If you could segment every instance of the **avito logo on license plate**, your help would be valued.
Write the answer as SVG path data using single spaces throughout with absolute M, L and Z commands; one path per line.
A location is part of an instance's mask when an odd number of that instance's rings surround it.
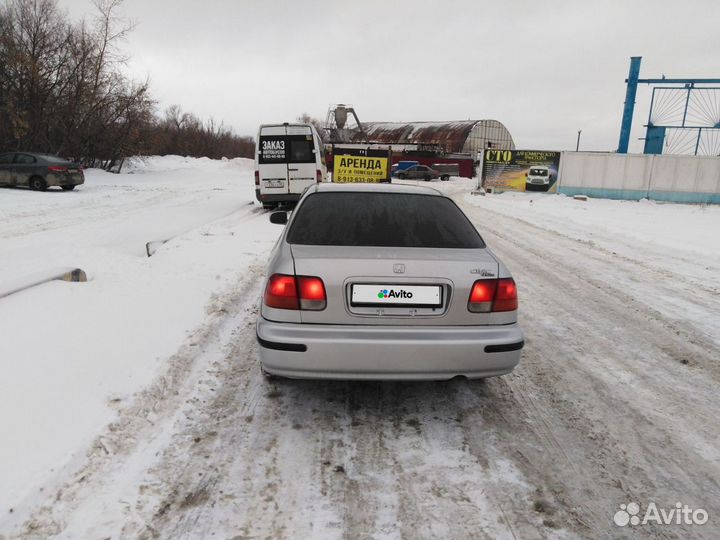
M 442 303 L 441 286 L 425 286 L 378 284 L 376 285 L 356 284 L 352 286 L 352 305 L 406 305 L 436 307 L 440 307 Z

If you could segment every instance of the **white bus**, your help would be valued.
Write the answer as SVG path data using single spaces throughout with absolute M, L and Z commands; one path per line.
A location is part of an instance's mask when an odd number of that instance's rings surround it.
M 322 143 L 315 128 L 310 124 L 265 124 L 260 126 L 256 141 L 255 164 L 255 188 L 257 200 L 267 209 L 274 208 L 283 203 L 294 203 L 298 201 L 305 189 L 314 184 L 325 181 L 326 173 Z

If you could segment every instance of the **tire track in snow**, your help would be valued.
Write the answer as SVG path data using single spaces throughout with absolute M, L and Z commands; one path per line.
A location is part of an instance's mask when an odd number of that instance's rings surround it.
M 164 487 L 164 483 L 145 483 L 140 481 L 147 466 L 153 466 L 171 439 L 174 427 L 180 416 L 188 414 L 191 419 L 194 413 L 183 410 L 193 388 L 206 373 L 209 364 L 219 355 L 217 339 L 229 327 L 247 325 L 253 314 L 247 307 L 257 301 L 257 292 L 262 274 L 260 266 L 251 267 L 245 277 L 223 296 L 212 300 L 209 305 L 208 321 L 191 335 L 176 354 L 167 361 L 167 367 L 148 388 L 140 392 L 126 409 L 120 411 L 118 420 L 109 425 L 88 451 L 88 456 L 84 465 L 24 522 L 16 536 L 22 538 L 39 536 L 86 537 L 95 526 L 104 531 L 133 535 L 145 520 L 135 520 L 132 514 L 142 514 L 153 499 L 152 492 Z M 132 505 L 126 502 L 137 494 L 137 499 Z
M 624 500 L 646 501 L 665 497 L 674 504 L 678 497 L 692 498 L 698 507 L 717 499 L 719 471 L 712 395 L 717 394 L 717 348 L 688 326 L 667 320 L 663 315 L 634 300 L 621 283 L 608 284 L 599 281 L 596 265 L 600 263 L 588 245 L 586 256 L 574 256 L 576 245 L 569 253 L 563 241 L 554 242 L 554 233 L 527 229 L 513 219 L 469 207 L 468 214 L 479 224 L 490 245 L 511 268 L 521 287 L 521 323 L 527 334 L 527 345 L 519 370 L 505 380 L 521 402 L 521 408 L 551 453 L 562 447 L 562 465 L 574 463 L 583 475 L 551 461 L 544 464 L 562 483 L 557 495 L 565 507 L 582 509 L 577 520 L 589 522 L 590 529 L 615 534 L 599 517 L 610 514 Z M 645 530 L 653 535 L 675 537 L 675 533 L 667 530 Z M 677 358 L 692 358 L 691 366 L 679 362 Z M 532 478 L 528 465 L 522 470 Z M 532 459 L 523 462 L 532 466 Z
M 620 287 L 641 301 L 649 296 L 656 302 L 660 299 L 666 318 L 677 314 L 679 309 L 711 315 L 707 322 L 712 323 L 701 329 L 694 327 L 677 317 L 673 319 L 674 325 L 687 331 L 689 339 L 702 341 L 701 346 L 705 346 L 715 338 L 715 345 L 720 345 L 720 307 L 720 291 L 717 287 L 675 271 L 670 267 L 659 267 L 654 264 L 619 254 L 602 247 L 591 241 L 578 239 L 487 208 L 474 206 L 458 198 L 457 202 L 469 213 L 480 218 L 485 231 L 489 231 L 502 240 L 498 245 L 506 243 L 519 243 L 538 257 L 548 258 L 548 254 L 538 247 L 538 240 L 545 241 L 551 252 L 563 252 L 563 263 L 572 265 L 574 261 L 585 260 L 584 269 L 591 260 L 597 267 L 596 272 L 586 277 L 594 283 L 603 281 L 609 286 Z M 492 221 L 488 220 L 486 214 L 493 215 Z M 501 224 L 504 228 L 503 232 L 497 227 Z M 669 260 L 677 258 L 674 253 Z M 695 260 L 694 265 L 702 266 Z M 688 263 L 687 259 L 678 259 Z M 652 310 L 657 308 L 647 307 Z
M 611 521 L 619 503 L 658 499 L 673 504 L 678 493 L 694 499 L 686 502 L 719 514 L 710 506 L 718 494 L 713 403 L 717 382 L 708 363 L 716 352 L 705 340 L 628 296 L 624 283 L 608 285 L 597 276 L 593 248 L 555 242 L 552 233 L 528 229 L 505 217 L 519 232 L 509 237 L 496 227 L 501 218 L 469 209 L 495 250 L 511 266 L 521 285 L 521 318 L 528 340 L 522 363 L 513 375 L 484 382 L 411 383 L 349 383 L 326 381 L 263 381 L 257 367 L 253 320 L 259 278 L 248 278 L 241 292 L 217 303 L 219 320 L 189 361 L 197 366 L 170 395 L 159 394 L 147 405 L 156 415 L 120 431 L 121 438 L 136 439 L 116 455 L 118 470 L 106 459 L 80 487 L 70 486 L 45 516 L 54 518 L 42 532 L 60 532 L 67 537 L 105 536 L 194 538 L 201 537 L 416 538 L 680 538 L 689 534 L 712 539 L 716 530 L 639 528 L 618 530 Z M 131 480 L 121 490 L 97 480 L 102 471 L 120 479 L 124 468 Z M 699 360 L 688 366 L 673 359 L 698 351 Z M 554 248 L 544 252 L 535 248 L 538 234 Z M 104 498 L 106 506 L 88 504 L 90 497 Z M 148 438 L 152 451 L 141 447 Z

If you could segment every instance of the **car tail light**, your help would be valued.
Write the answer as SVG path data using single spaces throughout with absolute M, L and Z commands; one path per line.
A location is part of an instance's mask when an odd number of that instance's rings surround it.
M 518 308 L 517 289 L 513 278 L 500 278 L 502 279 L 480 280 L 476 281 L 473 285 L 468 303 L 468 310 L 472 312 L 481 313 L 513 311 Z
M 321 183 L 322 181 L 322 171 L 320 170 L 316 170 L 316 181 L 317 183 Z
M 260 185 L 260 177 L 259 170 L 255 170 L 254 176 L 255 178 L 255 186 L 259 187 Z
M 264 304 L 269 307 L 280 309 L 301 310 L 321 310 L 325 309 L 327 302 L 324 284 L 320 278 L 309 276 L 298 276 L 279 274 L 274 274 L 269 278 L 264 297 Z
M 493 312 L 515 311 L 518 307 L 518 301 L 516 284 L 512 278 L 503 278 L 499 279 L 493 307 Z
M 478 280 L 473 285 L 468 303 L 468 311 L 475 312 L 486 313 L 492 311 L 492 306 L 497 288 L 497 280 Z
M 269 278 L 264 297 L 264 303 L 269 307 L 281 309 L 290 309 L 295 310 L 299 309 L 299 305 L 297 291 L 297 286 L 295 276 L 284 275 L 280 274 L 274 274 Z
M 323 310 L 326 306 L 326 294 L 323 281 L 319 277 L 298 276 L 299 294 L 299 299 L 300 309 L 305 310 Z
M 48 166 L 47 168 L 49 172 L 67 172 L 68 168 L 64 166 Z

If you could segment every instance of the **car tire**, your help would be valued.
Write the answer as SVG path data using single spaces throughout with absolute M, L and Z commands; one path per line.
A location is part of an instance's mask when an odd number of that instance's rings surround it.
M 449 176 L 448 175 L 444 175 L 442 176 L 441 177 L 441 181 L 447 181 L 449 180 Z
M 424 177 L 424 181 L 429 182 L 427 181 L 431 181 L 431 176 L 429 175 L 425 175 Z
M 397 178 L 402 180 L 406 179 L 406 175 L 403 173 L 399 173 L 395 176 L 397 176 Z
M 35 176 L 29 179 L 29 186 L 31 190 L 38 191 L 44 191 L 47 189 L 47 185 L 44 179 L 38 176 Z
M 61 186 L 61 189 L 65 191 L 72 191 L 77 186 L 73 185 L 64 185 L 66 186 Z

